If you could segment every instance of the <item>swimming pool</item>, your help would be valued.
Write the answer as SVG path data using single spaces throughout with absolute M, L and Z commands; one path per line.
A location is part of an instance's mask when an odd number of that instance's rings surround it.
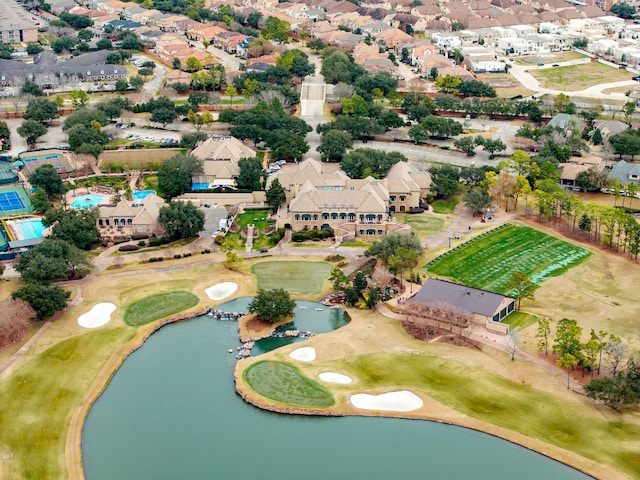
M 40 219 L 30 219 L 28 220 L 19 220 L 15 222 L 15 223 L 19 230 L 25 240 L 29 239 L 42 238 L 45 227 Z
M 105 197 L 100 195 L 91 194 L 82 195 L 77 197 L 71 205 L 74 208 L 88 208 L 93 207 L 97 205 L 102 202 Z
M 192 190 L 205 190 L 209 189 L 209 183 L 192 183 Z
M 142 191 L 137 191 L 132 194 L 133 199 L 140 200 L 151 194 L 156 194 L 156 190 L 140 190 Z

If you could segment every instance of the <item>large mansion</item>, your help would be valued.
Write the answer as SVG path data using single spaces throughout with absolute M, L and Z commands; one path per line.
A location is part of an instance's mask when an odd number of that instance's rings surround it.
M 406 212 L 419 206 L 419 200 L 427 195 L 431 180 L 429 173 L 413 171 L 406 162 L 399 162 L 389 171 L 387 178 L 379 180 L 369 177 L 362 179 L 352 179 L 339 169 L 338 164 L 324 164 L 312 159 L 308 159 L 298 164 L 288 164 L 269 179 L 268 184 L 277 178 L 285 190 L 287 202 L 276 214 L 277 226 L 294 230 L 333 228 L 337 237 L 344 239 L 365 236 L 382 235 L 394 231 L 408 231 L 410 227 L 395 220 L 393 212 Z

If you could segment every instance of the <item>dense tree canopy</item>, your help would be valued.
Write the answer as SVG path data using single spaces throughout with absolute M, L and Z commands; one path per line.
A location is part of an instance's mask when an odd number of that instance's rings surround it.
M 184 238 L 195 237 L 204 227 L 204 213 L 190 202 L 174 201 L 161 208 L 159 213 L 158 222 L 164 226 L 167 233 L 171 238 Z
M 34 120 L 42 123 L 46 123 L 58 117 L 58 108 L 55 102 L 42 98 L 34 98 L 29 101 L 23 118 L 26 120 Z
M 284 189 L 279 180 L 275 178 L 266 191 L 266 202 L 272 209 L 277 210 L 286 200 L 286 194 Z
M 253 190 L 260 190 L 262 186 L 262 182 L 266 177 L 267 173 L 263 168 L 261 159 L 256 157 L 256 158 L 241 158 L 238 163 L 240 170 L 239 176 L 236 181 L 239 188 Z
M 201 160 L 192 155 L 186 155 L 178 154 L 164 161 L 158 172 L 158 188 L 162 195 L 169 199 L 173 198 L 187 191 L 191 188 L 192 176 L 203 172 L 203 165 Z
M 453 119 L 434 115 L 430 115 L 421 119 L 418 125 L 413 126 L 409 131 L 409 137 L 416 142 L 426 142 L 432 136 L 438 138 L 447 138 L 458 135 L 463 131 L 462 125 L 457 121 Z
M 33 249 L 22 254 L 16 268 L 25 282 L 47 285 L 56 280 L 64 280 L 82 277 L 88 273 L 90 264 L 87 253 L 83 251 L 66 241 L 53 238 L 47 238 Z
M 353 59 L 348 53 L 336 48 L 330 48 L 323 51 L 323 59 L 321 73 L 324 77 L 327 83 L 336 84 L 342 82 L 349 84 L 354 84 L 356 79 L 365 73 L 364 69 L 354 63 Z
M 71 209 L 67 210 L 61 209 L 50 210 L 46 213 L 42 221 L 44 225 L 52 228 L 52 232 L 49 238 L 63 240 L 81 249 L 89 249 L 91 245 L 97 241 L 99 237 L 99 233 L 96 226 L 96 222 L 98 215 L 97 208 Z
M 18 298 L 25 301 L 30 304 L 36 314 L 37 318 L 41 320 L 51 316 L 57 312 L 62 310 L 66 307 L 68 299 L 70 298 L 71 292 L 63 290 L 62 288 L 57 286 L 51 287 L 31 283 L 27 283 L 12 293 L 12 298 Z
M 352 147 L 353 143 L 353 139 L 349 133 L 338 130 L 330 130 L 322 135 L 322 139 L 321 144 L 317 147 L 317 151 L 321 153 L 323 158 L 330 160 L 341 160 L 348 149 Z
M 386 235 L 380 240 L 373 243 L 365 252 L 365 256 L 377 258 L 386 265 L 399 248 L 405 248 L 419 256 L 424 252 L 423 248 L 420 243 L 420 239 L 416 236 L 411 234 L 402 234 L 395 232 L 393 232 Z
M 483 82 L 476 80 L 472 80 L 470 81 L 463 81 L 458 88 L 459 92 L 466 97 L 496 97 L 497 95 L 495 89 L 489 85 Z
M 47 129 L 42 124 L 37 121 L 33 120 L 24 120 L 20 126 L 16 130 L 19 135 L 24 138 L 28 145 L 34 145 L 37 141 L 37 139 L 47 133 Z
M 432 184 L 431 189 L 437 196 L 447 197 L 458 192 L 460 175 L 460 169 L 457 167 L 449 165 L 442 165 L 440 166 L 434 166 L 429 169 L 432 179 Z
M 401 161 L 407 161 L 406 157 L 402 154 L 398 152 L 385 152 L 368 148 L 364 149 L 356 149 L 343 156 L 341 167 L 344 172 L 352 178 L 365 178 L 369 176 L 376 178 L 380 178 L 384 176 L 392 166 Z
M 295 302 L 291 299 L 289 293 L 280 287 L 279 289 L 266 290 L 260 289 L 255 298 L 248 304 L 248 311 L 257 315 L 258 318 L 271 323 L 276 323 L 293 315 L 295 306 Z
M 37 168 L 29 177 L 29 181 L 31 185 L 37 188 L 42 188 L 46 193 L 48 197 L 52 197 L 61 195 L 65 193 L 66 189 L 59 175 L 52 165 L 45 164 Z

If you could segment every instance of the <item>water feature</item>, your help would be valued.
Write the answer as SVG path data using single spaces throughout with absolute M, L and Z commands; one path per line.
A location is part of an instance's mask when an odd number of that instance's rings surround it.
M 460 479 L 523 480 L 547 478 L 573 480 L 590 478 L 548 458 L 494 437 L 461 428 L 436 423 L 395 419 L 352 417 L 336 418 L 273 414 L 248 405 L 236 395 L 233 383 L 234 355 L 226 351 L 238 344 L 236 323 L 203 316 L 191 321 L 165 326 L 149 338 L 143 347 L 132 353 L 112 379 L 107 389 L 90 411 L 83 434 L 83 462 L 87 480 L 111 480 L 116 478 L 155 479 L 191 479 L 257 476 L 267 480 L 299 477 L 310 480 L 333 478 L 373 480 L 395 478 L 399 476 L 455 480 Z M 241 299 L 218 306 L 225 311 L 243 311 Z
M 85 195 L 77 196 L 70 206 L 77 209 L 82 208 L 88 208 L 96 206 L 102 202 L 105 197 L 100 195 L 90 194 Z
M 147 196 L 151 194 L 156 194 L 156 190 L 142 190 L 140 191 L 136 191 L 132 193 L 132 198 L 136 200 L 141 200 L 145 198 Z

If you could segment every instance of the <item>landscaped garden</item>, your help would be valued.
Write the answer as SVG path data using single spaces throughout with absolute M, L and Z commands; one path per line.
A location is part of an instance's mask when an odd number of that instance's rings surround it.
M 332 268 L 330 264 L 325 262 L 316 262 L 284 261 L 280 260 L 278 261 L 267 261 L 258 263 L 252 266 L 251 271 L 257 276 L 259 289 L 267 289 L 282 288 L 293 294 L 315 294 L 320 292 L 326 279 L 327 279 Z
M 304 407 L 328 407 L 334 405 L 335 401 L 330 391 L 315 381 L 302 374 L 296 367 L 286 363 L 270 361 L 262 361 L 253 364 L 243 372 L 244 379 L 251 388 L 264 397 L 280 403 Z
M 426 265 L 429 271 L 458 281 L 466 285 L 505 294 L 509 292 L 507 285 L 513 272 L 519 271 L 527 273 L 534 284 L 539 284 L 547 277 L 560 275 L 590 255 L 589 251 L 551 236 L 529 227 L 506 224 L 465 243 L 449 251 Z
M 177 290 L 170 292 L 153 295 L 143 298 L 131 304 L 125 308 L 124 316 L 124 320 L 128 325 L 137 326 L 177 313 L 195 306 L 199 303 L 199 298 L 191 292 Z
M 253 239 L 253 249 L 258 250 L 275 246 L 282 237 L 275 230 L 275 221 L 268 219 L 269 215 L 269 210 L 265 209 L 247 211 L 238 215 L 235 220 L 236 227 L 232 226 L 225 237 L 225 241 L 229 241 L 235 249 L 244 250 L 247 239 L 240 234 L 250 225 L 254 225 L 258 230 L 259 237 Z

